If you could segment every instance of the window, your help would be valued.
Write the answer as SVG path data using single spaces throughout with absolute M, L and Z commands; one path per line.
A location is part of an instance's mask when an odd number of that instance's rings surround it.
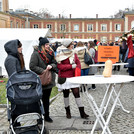
M 115 26 L 115 30 L 118 31 L 122 30 L 121 29 L 121 24 L 116 24 Z
M 115 36 L 115 41 L 118 41 L 119 39 L 118 35 L 116 38 Z
M 21 27 L 24 28 L 23 22 Z
M 93 31 L 93 24 L 88 24 L 87 27 L 88 32 L 89 31 Z
M 75 35 L 74 39 L 78 39 L 80 37 L 76 36 Z
M 38 28 L 38 24 L 34 24 L 34 28 Z
M 47 27 L 50 31 L 52 29 L 52 25 L 51 24 L 47 24 Z
M 66 38 L 62 36 L 59 38 L 63 39 Z
M 105 24 L 101 24 L 101 31 L 106 31 L 107 29 L 107 25 Z
M 16 24 L 16 28 L 19 28 L 19 25 L 17 21 Z
M 61 24 L 61 31 L 65 31 L 66 27 L 65 29 L 65 24 Z
M 134 28 L 134 21 L 132 21 L 131 24 L 131 28 Z
M 107 41 L 107 37 L 103 36 L 102 38 L 101 36 L 101 41 L 102 43 L 106 43 Z
M 76 24 L 74 26 L 74 31 L 79 31 L 79 26 L 80 25 Z
M 10 28 L 13 28 L 13 21 L 10 21 Z

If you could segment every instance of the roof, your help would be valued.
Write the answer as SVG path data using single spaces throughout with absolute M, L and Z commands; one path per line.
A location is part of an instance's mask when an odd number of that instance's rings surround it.
M 80 20 L 84 21 L 91 20 L 122 20 L 125 18 L 40 18 L 34 19 L 36 18 L 30 18 L 30 20 L 35 20 L 33 21 L 38 20 L 48 20 L 46 21 L 51 20 L 55 20 L 53 21 L 57 20 L 61 21 L 68 20 L 74 20 L 72 21 L 76 20 Z
M 134 16 L 134 10 L 133 11 L 129 11 L 123 13 L 125 14 L 133 14 Z

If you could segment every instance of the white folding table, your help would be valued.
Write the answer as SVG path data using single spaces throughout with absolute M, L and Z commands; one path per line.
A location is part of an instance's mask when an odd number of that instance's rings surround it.
M 88 66 L 91 67 L 97 67 L 98 72 L 101 73 L 99 67 L 104 67 L 106 65 L 104 64 L 92 64 Z M 128 63 L 127 63 L 121 62 L 123 63 L 116 63 L 111 65 L 114 66 L 119 66 L 117 65 L 121 66 L 128 65 Z M 119 74 L 119 73 L 120 72 L 116 73 Z
M 106 65 L 104 64 L 92 64 L 88 66 L 92 67 L 101 67 Z M 111 65 L 114 66 L 120 65 L 120 66 L 124 65 L 128 65 L 128 63 L 127 63 L 121 62 L 123 63 L 116 63 Z
M 119 97 L 120 95 L 123 84 L 124 83 L 132 81 L 134 81 L 134 77 L 133 76 L 123 75 L 113 75 L 110 77 L 106 78 L 102 75 L 94 75 L 92 76 L 81 76 L 77 77 L 67 78 L 67 81 L 71 83 L 82 84 L 102 84 L 106 85 L 106 90 L 100 106 L 97 105 L 95 100 L 92 95 L 88 92 L 87 87 L 86 88 L 86 92 L 84 92 L 84 93 L 88 99 L 88 101 L 96 117 L 96 120 L 94 124 L 92 129 L 91 134 L 93 134 L 97 124 L 99 121 L 99 123 L 102 128 L 102 134 L 111 134 L 111 132 L 109 128 L 109 125 L 110 119 L 113 113 L 115 106 L 119 105 L 122 109 L 125 112 L 130 113 L 130 111 L 126 110 L 123 106 L 121 102 Z M 111 101 L 113 102 L 110 110 L 108 114 L 108 115 L 107 119 L 104 119 L 104 115 L 107 109 L 110 102 Z M 117 89 L 116 91 L 115 86 L 117 83 L 120 84 L 118 91 Z

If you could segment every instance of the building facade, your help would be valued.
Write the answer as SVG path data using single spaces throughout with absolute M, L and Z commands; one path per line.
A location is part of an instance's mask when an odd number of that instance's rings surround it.
M 73 16 L 70 14 L 68 18 L 63 18 L 60 14 L 58 18 L 50 18 L 46 16 L 46 18 L 42 18 L 37 16 L 36 14 L 31 11 L 28 11 L 28 9 L 14 11 L 8 8 L 9 7 L 8 2 L 8 0 L 0 0 L 0 28 L 49 28 L 53 37 L 56 38 L 63 38 L 82 39 L 90 39 L 92 38 L 102 42 L 112 42 L 117 41 L 122 34 L 128 32 L 133 26 L 134 28 L 134 11 L 124 11 L 122 16 L 114 18 L 98 18 L 98 15 L 96 15 L 96 18 L 74 18 L 70 17 Z

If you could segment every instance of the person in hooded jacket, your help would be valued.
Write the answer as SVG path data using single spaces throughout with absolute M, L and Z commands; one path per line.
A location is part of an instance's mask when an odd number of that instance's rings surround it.
M 22 52 L 22 44 L 17 38 L 16 40 L 12 40 L 7 42 L 4 46 L 5 50 L 7 53 L 8 54 L 5 60 L 5 67 L 9 78 L 13 73 L 21 71 L 26 70 L 25 68 L 25 64 Z M 22 114 L 33 112 L 39 112 L 38 110 L 39 108 L 37 103 L 29 104 L 31 105 L 17 105 L 11 102 L 11 116 L 13 121 L 14 121 L 16 117 Z M 14 124 L 14 126 L 17 125 L 17 126 L 20 124 Z
M 45 86 L 42 86 L 43 91 L 43 95 L 42 99 L 45 113 L 45 121 L 52 123 L 54 121 L 50 118 L 49 113 L 49 100 L 52 89 L 55 85 L 55 73 L 57 69 L 57 63 L 55 59 L 54 52 L 50 46 L 49 44 L 49 40 L 45 37 L 46 38 L 40 37 L 39 40 L 39 44 L 38 46 L 34 46 L 34 50 L 31 56 L 30 63 L 30 69 L 39 75 L 43 73 L 43 70 L 44 72 L 46 68 L 47 69 L 51 71 L 52 75 L 52 82 L 49 84 Z
M 23 57 L 22 50 L 22 46 L 21 42 L 17 39 L 18 40 L 12 40 L 8 42 L 4 45 L 5 51 L 6 51 L 8 55 L 6 59 L 5 60 L 5 67 L 7 71 L 9 77 L 15 72 L 16 72 L 20 71 L 25 70 L 24 58 Z

